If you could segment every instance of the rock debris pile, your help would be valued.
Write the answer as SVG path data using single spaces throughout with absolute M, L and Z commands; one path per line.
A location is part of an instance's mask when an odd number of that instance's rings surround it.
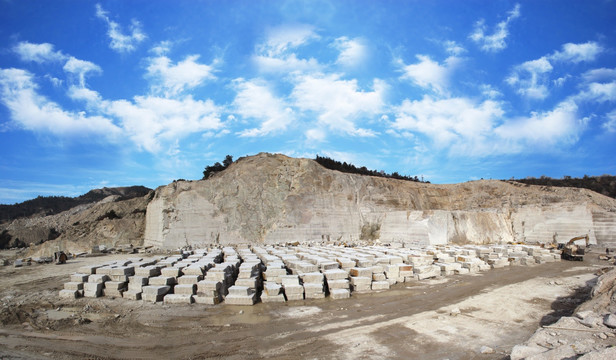
M 589 360 L 616 359 L 616 269 L 612 269 L 598 278 L 591 292 L 592 298 L 588 301 L 582 304 L 572 316 L 562 317 L 553 324 L 544 326 L 536 331 L 531 338 L 524 343 L 513 347 L 510 357 L 512 360 L 529 359 L 527 360 L 568 359 Z
M 170 304 L 181 303 L 252 305 L 258 302 L 280 302 L 322 298 L 345 299 L 356 293 L 386 290 L 395 284 L 422 280 L 444 276 L 473 273 L 499 267 L 522 265 L 527 266 L 560 260 L 560 252 L 535 246 L 519 245 L 480 246 L 458 246 L 444 245 L 424 248 L 307 246 L 277 246 L 241 248 L 225 247 L 182 251 L 179 255 L 163 256 L 146 261 L 141 258 L 130 259 L 82 267 L 65 284 L 59 295 L 64 298 L 93 297 L 104 296 Z

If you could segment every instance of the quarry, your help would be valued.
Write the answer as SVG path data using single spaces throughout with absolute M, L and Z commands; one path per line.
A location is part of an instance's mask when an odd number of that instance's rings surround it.
M 211 358 L 338 359 L 616 359 L 616 274 L 612 253 L 616 246 L 616 200 L 586 189 L 533 186 L 507 181 L 483 180 L 459 184 L 439 185 L 343 173 L 328 169 L 311 160 L 264 153 L 241 159 L 204 181 L 179 180 L 148 193 L 127 198 L 115 195 L 59 213 L 23 218 L 2 224 L 4 233 L 33 244 L 25 249 L 3 250 L 0 271 L 0 357 L 13 359 L 150 358 L 207 359 Z M 57 266 L 39 261 L 58 251 L 68 255 L 66 263 Z M 573 244 L 584 250 L 571 262 L 561 255 Z M 59 236 L 37 244 L 38 239 L 52 230 Z

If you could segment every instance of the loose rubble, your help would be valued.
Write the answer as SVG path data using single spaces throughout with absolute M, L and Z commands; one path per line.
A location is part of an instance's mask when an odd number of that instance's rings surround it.
M 359 293 L 388 290 L 392 285 L 452 275 L 474 273 L 507 266 L 529 266 L 547 262 L 560 261 L 560 252 L 529 245 L 464 246 L 444 245 L 419 248 L 409 248 L 380 246 L 362 247 L 323 246 L 231 247 L 185 250 L 176 255 L 163 256 L 145 261 L 140 257 L 83 267 L 70 277 L 58 295 L 63 298 L 96 297 L 103 296 L 169 304 L 206 304 L 253 305 L 259 302 L 282 302 L 329 297 L 333 299 L 345 299 Z
M 511 360 L 527 359 L 531 360 L 548 359 L 552 360 L 565 359 L 616 359 L 616 307 L 616 269 L 612 269 L 598 278 L 597 282 L 592 291 L 592 299 L 581 305 L 573 316 L 563 317 L 553 324 L 545 326 L 537 330 L 525 343 L 514 346 L 510 356 Z

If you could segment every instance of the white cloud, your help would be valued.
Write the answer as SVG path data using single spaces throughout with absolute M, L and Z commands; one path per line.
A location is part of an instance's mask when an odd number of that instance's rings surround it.
M 584 130 L 588 119 L 578 117 L 576 103 L 570 99 L 561 102 L 552 110 L 532 113 L 528 116 L 508 118 L 502 107 L 502 103 L 489 100 L 479 102 L 466 98 L 435 99 L 426 95 L 422 100 L 405 100 L 396 110 L 396 117 L 390 128 L 402 134 L 408 132 L 425 135 L 429 139 L 440 149 L 448 149 L 450 154 L 468 156 L 483 156 L 496 154 L 519 153 L 540 147 L 556 147 L 573 143 L 579 138 L 579 134 Z
M 458 67 L 461 62 L 461 59 L 453 56 L 447 58 L 444 64 L 442 65 L 432 60 L 429 56 L 423 55 L 417 55 L 418 63 L 409 65 L 405 65 L 400 59 L 399 62 L 402 68 L 403 74 L 400 78 L 405 79 L 410 79 L 417 85 L 424 88 L 430 89 L 435 92 L 442 95 L 448 93 L 449 82 L 454 70 Z
M 616 68 L 612 69 L 606 68 L 599 68 L 597 69 L 593 69 L 586 72 L 582 75 L 583 80 L 587 83 L 593 82 L 597 82 L 609 80 L 616 80 Z
M 445 41 L 443 44 L 445 48 L 445 49 L 449 54 L 454 56 L 458 56 L 466 52 L 467 50 L 459 44 L 454 41 L 448 40 L 450 41 Z
M 602 127 L 607 131 L 611 133 L 616 133 L 616 110 L 614 110 L 607 114 L 606 115 L 607 121 L 602 124 Z
M 54 46 L 48 43 L 36 44 L 28 42 L 19 42 L 13 49 L 14 52 L 18 54 L 20 58 L 24 61 L 31 61 L 39 63 L 58 61 L 63 61 L 67 58 L 59 51 L 54 51 Z
M 507 47 L 506 39 L 509 34 L 508 28 L 511 21 L 519 17 L 520 15 L 520 5 L 516 4 L 514 8 L 508 13 L 508 17 L 503 21 L 497 24 L 492 34 L 487 34 L 486 32 L 487 28 L 483 19 L 479 20 L 475 25 L 474 31 L 470 34 L 469 38 L 479 45 L 483 51 L 492 52 L 499 52 Z
M 586 89 L 582 91 L 574 97 L 577 100 L 589 101 L 604 102 L 612 102 L 616 101 L 616 80 L 608 83 L 602 83 L 594 82 L 587 85 Z
M 301 110 L 315 113 L 319 123 L 333 130 L 356 136 L 375 136 L 374 131 L 358 128 L 356 123 L 363 118 L 369 118 L 378 119 L 384 106 L 384 97 L 387 87 L 385 82 L 375 79 L 372 86 L 373 91 L 361 91 L 356 80 L 341 80 L 337 74 L 314 76 L 310 75 L 298 76 L 295 80 L 295 85 L 291 95 L 295 107 Z
M 103 103 L 105 112 L 119 119 L 124 132 L 137 146 L 150 152 L 157 152 L 161 150 L 162 143 L 172 142 L 193 133 L 203 132 L 220 129 L 223 125 L 220 120 L 220 109 L 210 100 L 195 100 L 189 96 L 179 99 L 171 99 L 152 96 L 135 96 L 133 101 L 121 100 Z
M 199 55 L 191 55 L 174 65 L 168 57 L 164 56 L 149 59 L 149 64 L 147 68 L 147 75 L 157 81 L 153 88 L 156 92 L 164 94 L 166 96 L 174 96 L 184 91 L 198 86 L 208 79 L 214 79 L 213 70 L 213 66 L 197 63 Z
M 298 59 L 295 54 L 290 54 L 280 58 L 256 55 L 252 58 L 260 71 L 267 73 L 278 73 L 303 72 L 315 71 L 319 70 L 321 66 L 316 59 L 312 58 L 308 59 Z
M 572 63 L 586 62 L 595 60 L 596 56 L 601 53 L 604 49 L 600 45 L 595 42 L 588 42 L 580 44 L 567 43 L 562 46 L 562 51 L 557 51 L 553 53 L 550 57 L 550 59 L 557 61 L 574 62 Z
M 483 96 L 489 99 L 494 99 L 502 97 L 503 95 L 500 91 L 492 87 L 491 85 L 487 84 L 483 84 L 479 86 L 479 87 Z
M 320 38 L 313 27 L 309 25 L 286 25 L 270 29 L 267 33 L 267 40 L 257 46 L 257 53 L 269 57 L 277 57 L 287 53 L 290 49 L 294 49 L 311 41 Z
M 522 151 L 523 148 L 530 145 L 546 147 L 547 146 L 569 144 L 577 141 L 579 134 L 586 124 L 586 120 L 578 118 L 577 113 L 578 107 L 573 101 L 565 100 L 557 105 L 553 110 L 542 112 L 533 112 L 530 116 L 511 119 L 494 129 L 494 133 L 500 138 L 504 140 L 502 147 L 508 147 L 512 150 Z
M 324 129 L 318 128 L 314 128 L 306 131 L 305 134 L 306 140 L 308 144 L 319 143 L 324 142 L 327 136 L 327 135 Z
M 120 130 L 110 119 L 100 116 L 88 116 L 82 112 L 76 113 L 63 110 L 57 103 L 50 101 L 37 93 L 37 86 L 33 80 L 33 75 L 24 70 L 12 68 L 0 70 L 0 81 L 2 101 L 9 110 L 12 120 L 27 130 L 48 132 L 57 135 L 95 135 L 107 138 L 114 138 L 120 134 Z
M 108 12 L 104 10 L 100 4 L 96 4 L 96 16 L 106 22 L 108 26 L 108 31 L 107 33 L 110 39 L 110 48 L 115 51 L 121 53 L 134 51 L 139 43 L 143 41 L 146 37 L 141 28 L 141 24 L 136 20 L 132 20 L 130 28 L 130 34 L 128 35 L 124 34 L 120 26 L 117 22 L 111 20 L 108 15 Z
M 339 37 L 334 41 L 333 46 L 340 51 L 340 53 L 336 61 L 338 64 L 349 67 L 353 67 L 358 65 L 364 60 L 367 55 L 367 48 L 364 41 L 360 38 L 350 39 L 346 37 Z
M 267 32 L 266 39 L 256 47 L 256 52 L 253 59 L 258 69 L 263 72 L 280 73 L 315 71 L 319 70 L 320 66 L 317 60 L 313 58 L 305 59 L 298 58 L 298 55 L 294 51 L 300 47 L 310 42 L 319 38 L 313 27 L 308 25 L 287 25 L 271 29 Z
M 283 100 L 275 96 L 266 84 L 262 83 L 257 80 L 247 81 L 243 79 L 238 79 L 235 83 L 237 94 L 233 102 L 233 106 L 238 115 L 245 119 L 256 119 L 261 122 L 258 128 L 245 129 L 244 131 L 240 132 L 240 136 L 247 137 L 265 136 L 274 133 L 284 131 L 294 119 L 293 111 L 287 106 Z
M 77 59 L 71 56 L 62 69 L 67 72 L 77 76 L 80 86 L 83 87 L 85 86 L 85 77 L 89 72 L 96 73 L 100 73 L 102 72 L 101 68 L 97 65 L 91 62 L 83 60 Z
M 92 105 L 97 106 L 103 101 L 99 93 L 84 87 L 72 86 L 68 90 L 67 95 L 71 98 L 75 100 L 81 100 L 87 103 Z
M 552 65 L 546 57 L 541 57 L 541 58 L 523 63 L 515 67 L 511 75 L 505 80 L 509 85 L 515 88 L 517 93 L 528 98 L 539 99 L 543 99 L 547 97 L 549 93 L 546 83 L 547 83 L 547 74 L 550 73 L 553 69 Z
M 472 100 L 464 98 L 435 99 L 426 95 L 422 100 L 405 100 L 396 110 L 396 118 L 392 124 L 393 128 L 399 131 L 411 131 L 426 135 L 440 148 L 451 147 L 451 149 L 465 154 L 476 155 L 485 155 L 494 151 L 490 138 L 495 123 L 499 121 L 504 113 L 498 102 L 487 100 L 481 103 L 477 103 Z

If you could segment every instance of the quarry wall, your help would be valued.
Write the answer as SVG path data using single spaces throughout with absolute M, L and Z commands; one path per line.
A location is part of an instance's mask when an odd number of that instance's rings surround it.
M 435 185 L 341 173 L 323 168 L 312 160 L 290 158 L 280 155 L 260 154 L 236 162 L 226 170 L 207 180 L 190 182 L 178 181 L 158 189 L 147 209 L 144 244 L 164 248 L 174 248 L 190 245 L 253 243 L 264 244 L 312 241 L 367 242 L 422 244 L 473 244 L 519 242 L 535 243 L 564 242 L 575 236 L 588 234 L 592 244 L 616 244 L 613 233 L 616 228 L 616 200 L 583 189 L 553 188 L 515 184 L 499 181 L 479 181 L 453 185 Z

